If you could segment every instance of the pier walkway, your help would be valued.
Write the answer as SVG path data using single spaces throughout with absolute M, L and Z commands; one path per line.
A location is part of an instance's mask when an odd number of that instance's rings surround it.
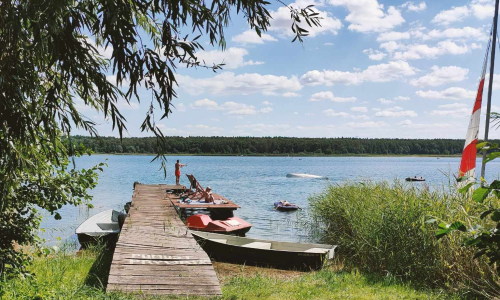
M 178 216 L 176 211 L 166 193 L 166 189 L 178 189 L 182 186 L 152 185 L 137 184 L 135 188 L 130 209 L 120 234 L 113 257 L 108 282 L 107 291 L 118 290 L 129 292 L 140 292 L 153 295 L 204 295 L 208 296 L 221 295 L 221 289 L 215 272 L 208 256 L 199 246 Z

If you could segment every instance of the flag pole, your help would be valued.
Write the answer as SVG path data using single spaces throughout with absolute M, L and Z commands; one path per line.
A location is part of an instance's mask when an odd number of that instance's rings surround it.
M 493 44 L 491 52 L 490 71 L 489 83 L 488 96 L 486 116 L 485 133 L 484 142 L 488 142 L 488 137 L 490 124 L 490 120 L 491 102 L 493 83 L 494 70 L 495 54 L 496 47 L 497 27 L 498 20 L 499 2 L 500 0 L 495 0 L 495 10 L 493 31 L 492 44 Z M 481 172 L 481 178 L 484 179 L 485 175 L 485 168 L 487 151 L 486 148 L 483 152 Z

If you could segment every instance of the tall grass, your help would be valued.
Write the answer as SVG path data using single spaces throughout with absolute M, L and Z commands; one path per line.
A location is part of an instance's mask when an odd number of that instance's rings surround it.
M 461 246 L 463 236 L 453 235 L 439 241 L 435 238 L 436 223 L 426 223 L 430 219 L 436 218 L 439 222 L 449 222 L 461 220 L 474 224 L 481 220 L 471 219 L 470 215 L 479 216 L 477 204 L 468 197 L 444 188 L 430 190 L 424 187 L 417 188 L 412 185 L 397 181 L 392 183 L 359 183 L 349 182 L 338 185 L 331 185 L 322 193 L 310 199 L 313 218 L 317 224 L 318 234 L 322 241 L 339 245 L 340 256 L 346 266 L 376 274 L 396 276 L 415 284 L 436 287 L 443 287 L 489 297 L 500 297 L 499 279 L 493 269 L 483 260 L 472 260 L 473 250 Z

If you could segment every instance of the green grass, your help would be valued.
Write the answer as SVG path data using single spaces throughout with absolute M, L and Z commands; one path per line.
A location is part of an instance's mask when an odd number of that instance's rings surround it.
M 382 276 L 389 274 L 416 285 L 444 288 L 465 294 L 492 298 L 500 296 L 499 278 L 494 269 L 488 266 L 484 259 L 473 260 L 473 249 L 462 247 L 463 235 L 454 234 L 441 240 L 435 238 L 437 223 L 443 222 L 448 224 L 459 219 L 467 224 L 483 222 L 483 226 L 492 226 L 476 218 L 472 220 L 470 216 L 478 216 L 480 210 L 477 203 L 465 195 L 457 194 L 453 188 L 430 189 L 400 182 L 364 183 L 347 182 L 339 185 L 332 185 L 322 193 L 310 199 L 313 217 L 316 222 L 311 228 L 319 229 L 318 235 L 323 242 L 339 245 L 340 256 L 347 268 L 356 268 L 366 273 Z M 427 223 L 432 219 L 436 219 L 435 223 Z
M 323 270 L 317 272 L 307 273 L 286 278 L 269 275 L 263 275 L 259 273 L 221 278 L 225 275 L 218 274 L 223 283 L 223 296 L 211 299 L 260 299 L 379 299 L 454 299 L 450 295 L 428 290 L 416 290 L 409 285 L 399 282 L 391 277 L 382 277 L 363 275 L 358 272 L 347 272 Z M 0 282 L 0 299 L 105 299 L 109 300 L 130 299 L 204 299 L 207 298 L 165 297 L 149 297 L 137 294 L 105 293 L 105 282 L 109 265 L 108 258 L 109 253 L 94 251 L 86 251 L 77 257 L 71 254 L 60 253 L 35 258 L 30 268 L 34 275 L 24 278 L 14 278 Z

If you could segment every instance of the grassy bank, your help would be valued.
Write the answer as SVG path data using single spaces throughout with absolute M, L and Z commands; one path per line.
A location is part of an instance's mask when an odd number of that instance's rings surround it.
M 374 276 L 364 275 L 357 271 L 345 272 L 337 268 L 308 273 L 275 270 L 227 264 L 216 263 L 215 268 L 223 289 L 223 296 L 211 299 L 284 299 L 422 299 L 448 299 L 455 298 L 441 292 L 423 289 L 417 290 L 391 276 Z M 117 293 L 106 294 L 105 289 L 109 254 L 96 251 L 85 251 L 79 255 L 59 253 L 36 258 L 31 267 L 34 276 L 23 278 L 3 279 L 0 286 L 0 299 L 106 299 L 110 300 L 127 299 L 199 299 L 188 297 L 171 298 L 167 297 L 148 297 L 141 295 L 137 295 Z
M 439 241 L 435 238 L 436 224 L 440 222 L 450 223 L 456 220 L 461 220 L 468 224 L 482 222 L 478 220 L 470 220 L 469 215 L 478 216 L 479 205 L 468 197 L 454 192 L 453 188 L 440 190 L 421 188 L 399 182 L 393 183 L 345 183 L 341 185 L 333 185 L 321 194 L 310 199 L 313 214 L 316 221 L 314 228 L 320 229 L 317 233 L 322 241 L 340 245 L 340 257 L 347 268 L 354 268 L 373 274 L 394 276 L 415 285 L 443 288 L 466 295 L 491 298 L 500 296 L 499 279 L 495 271 L 483 260 L 473 260 L 473 249 L 465 248 L 461 246 L 463 236 L 455 235 Z M 486 227 L 492 224 L 481 223 Z

